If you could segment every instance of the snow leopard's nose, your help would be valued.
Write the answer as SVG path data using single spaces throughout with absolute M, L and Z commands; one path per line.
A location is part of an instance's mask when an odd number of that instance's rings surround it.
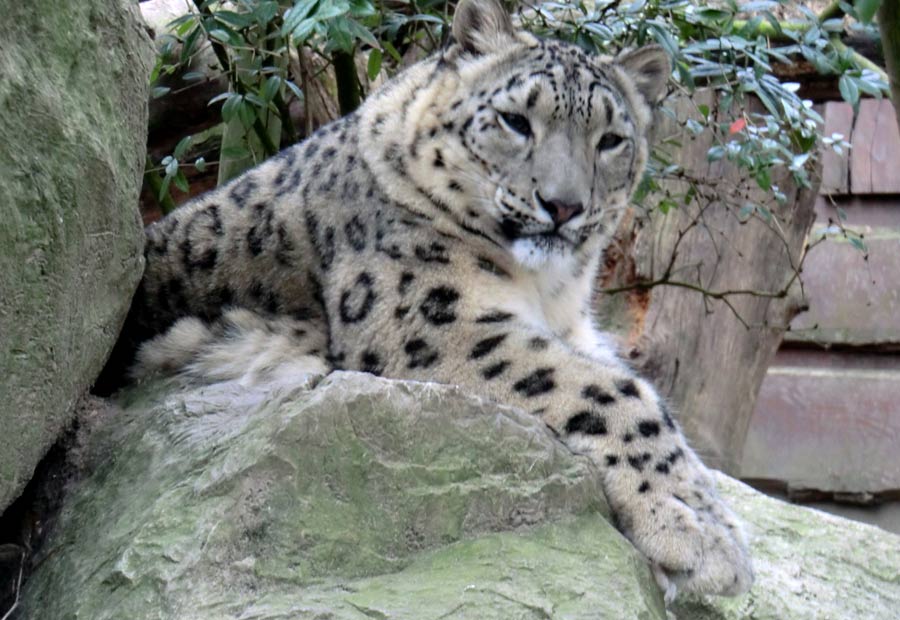
M 584 211 L 583 205 L 579 203 L 569 203 L 559 200 L 548 200 L 542 197 L 539 192 L 535 192 L 536 199 L 541 208 L 549 214 L 557 227 L 562 225 Z

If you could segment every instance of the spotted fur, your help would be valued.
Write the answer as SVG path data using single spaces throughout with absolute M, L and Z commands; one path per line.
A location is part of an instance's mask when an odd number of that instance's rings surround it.
M 676 588 L 733 595 L 748 590 L 753 574 L 738 521 L 718 498 L 709 473 L 688 446 L 655 390 L 618 360 L 607 339 L 592 326 L 590 304 L 600 254 L 641 175 L 648 156 L 647 133 L 653 105 L 661 98 L 670 68 L 664 52 L 653 46 L 611 58 L 591 56 L 574 46 L 518 32 L 496 0 L 463 0 L 457 8 L 450 47 L 403 72 L 369 97 L 359 111 L 333 123 L 229 184 L 182 207 L 147 230 L 147 269 L 129 321 L 145 334 L 160 333 L 180 318 L 173 328 L 141 349 L 139 374 L 157 368 L 185 368 L 192 376 L 260 381 L 302 359 L 295 372 L 340 368 L 361 370 L 389 377 L 461 384 L 473 393 L 534 412 L 572 448 L 593 458 L 602 472 L 605 493 L 624 533 L 649 557 L 658 580 L 671 596 Z

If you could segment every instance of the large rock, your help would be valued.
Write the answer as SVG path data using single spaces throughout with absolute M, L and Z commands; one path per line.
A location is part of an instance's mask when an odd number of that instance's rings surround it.
M 24 591 L 25 618 L 149 619 L 288 618 L 419 620 L 423 618 L 666 619 L 662 599 L 641 556 L 608 524 L 595 470 L 585 458 L 569 453 L 534 416 L 469 397 L 452 387 L 390 381 L 356 373 L 335 373 L 313 388 L 250 389 L 228 384 L 189 389 L 172 381 L 141 386 L 121 400 L 124 410 L 83 425 L 97 428 L 84 442 L 85 478 L 72 488 L 53 534 L 34 561 L 37 567 Z M 888 618 L 900 605 L 900 539 L 874 528 L 771 500 L 722 475 L 720 484 L 755 532 L 758 583 L 748 596 L 733 600 L 688 599 L 673 609 L 681 620 L 752 618 L 767 619 Z
M 122 0 L 0 0 L 0 299 L 0 512 L 21 490 L 35 466 L 71 417 L 74 403 L 97 376 L 114 341 L 140 274 L 142 238 L 137 201 L 145 158 L 146 116 L 152 49 L 134 8 Z
M 274 618 L 505 618 L 559 613 L 586 619 L 605 609 L 609 617 L 666 618 L 652 578 L 635 550 L 608 523 L 596 473 L 585 458 L 573 455 L 533 416 L 461 395 L 455 387 L 385 381 L 369 375 L 348 373 L 332 375 L 314 390 L 248 390 L 230 384 L 171 392 L 158 385 L 131 395 L 127 407 L 90 439 L 87 458 L 94 470 L 66 503 L 57 533 L 46 546 L 25 596 L 26 615 L 35 618 L 210 618 L 233 617 Z

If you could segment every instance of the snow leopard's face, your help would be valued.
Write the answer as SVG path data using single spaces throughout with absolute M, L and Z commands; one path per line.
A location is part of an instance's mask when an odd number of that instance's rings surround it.
M 473 80 L 469 87 L 475 95 L 459 107 L 462 119 L 459 136 L 466 155 L 452 162 L 458 173 L 457 184 L 474 198 L 470 204 L 479 214 L 462 213 L 470 225 L 489 224 L 492 233 L 504 240 L 521 263 L 536 267 L 553 255 L 571 252 L 593 237 L 610 233 L 640 178 L 648 154 L 645 104 L 622 87 L 622 73 L 612 62 L 590 56 L 577 47 L 556 42 L 538 41 L 533 47 L 525 46 L 494 69 Z
M 648 154 L 647 133 L 652 107 L 661 98 L 669 72 L 669 62 L 661 47 L 648 47 L 613 58 L 593 56 L 574 45 L 538 39 L 529 34 L 514 30 L 508 17 L 492 9 L 491 3 L 469 2 L 455 17 L 453 29 L 456 42 L 443 56 L 444 71 L 454 74 L 453 96 L 432 103 L 432 107 L 447 106 L 436 115 L 439 120 L 427 133 L 420 156 L 426 159 L 439 198 L 448 205 L 462 225 L 478 230 L 507 246 L 521 264 L 536 268 L 555 255 L 574 252 L 590 239 L 610 234 L 640 179 Z

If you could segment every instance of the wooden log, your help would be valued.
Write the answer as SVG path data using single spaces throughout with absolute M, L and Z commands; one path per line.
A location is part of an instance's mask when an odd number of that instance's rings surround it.
M 600 286 L 608 290 L 632 287 L 614 294 L 600 295 L 598 321 L 621 336 L 624 353 L 675 407 L 684 429 L 708 464 L 731 473 L 739 471 L 742 450 L 758 390 L 787 325 L 803 305 L 795 291 L 780 297 L 733 294 L 717 300 L 689 288 L 666 285 L 643 289 L 636 284 L 661 278 L 668 270 L 671 279 L 709 291 L 746 290 L 778 293 L 790 282 L 800 262 L 808 232 L 813 221 L 817 188 L 796 188 L 787 172 L 772 180 L 788 198 L 786 204 L 778 206 L 741 171 L 726 161 L 707 162 L 706 152 L 712 144 L 710 132 L 694 135 L 663 115 L 657 135 L 674 139 L 673 159 L 684 167 L 685 177 L 696 180 L 697 196 L 665 214 L 655 209 L 644 215 L 635 209 L 624 217 L 608 255 Z M 670 104 L 679 120 L 698 117 L 697 104 L 707 105 L 721 122 L 733 120 L 738 114 L 718 109 L 712 92 L 699 92 L 692 101 L 686 99 Z M 650 202 L 658 203 L 669 194 L 685 193 L 686 180 L 667 181 Z M 748 219 L 741 216 L 743 204 L 768 205 L 769 211 L 758 211 Z

